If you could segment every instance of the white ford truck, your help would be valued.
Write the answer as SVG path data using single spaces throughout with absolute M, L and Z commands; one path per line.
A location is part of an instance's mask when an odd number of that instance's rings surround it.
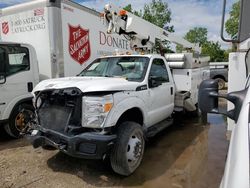
M 69 155 L 76 157 L 92 159 L 102 159 L 106 157 L 110 157 L 111 164 L 114 171 L 122 175 L 129 175 L 134 172 L 141 162 L 143 156 L 145 145 L 145 139 L 154 135 L 172 123 L 172 116 L 175 106 L 177 110 L 193 111 L 197 110 L 196 106 L 198 98 L 198 88 L 201 81 L 210 77 L 207 73 L 208 68 L 200 67 L 196 66 L 204 64 L 200 59 L 192 58 L 190 65 L 188 61 L 177 63 L 177 54 L 173 54 L 175 63 L 172 62 L 172 67 L 179 67 L 171 70 L 169 66 L 171 58 L 168 55 L 169 63 L 164 56 L 155 55 L 121 55 L 98 58 L 85 69 L 76 77 L 61 78 L 42 81 L 35 87 L 33 91 L 37 117 L 33 130 L 31 132 L 31 139 L 34 147 L 50 145 Z M 187 67 L 180 69 L 180 64 Z M 187 78 L 179 79 L 178 78 L 185 76 Z M 186 88 L 190 84 L 188 90 L 180 87 Z M 187 54 L 183 57 L 187 57 L 191 54 Z M 176 76 L 176 82 L 173 81 Z M 189 58 L 182 58 L 186 60 Z

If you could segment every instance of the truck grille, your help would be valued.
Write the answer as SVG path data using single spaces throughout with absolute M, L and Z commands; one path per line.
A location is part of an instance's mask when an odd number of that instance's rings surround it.
M 82 96 L 81 91 L 75 88 L 67 89 L 55 90 L 42 91 L 42 93 L 39 93 L 37 97 L 40 97 L 42 102 L 41 106 L 37 110 L 39 125 L 44 128 L 49 129 L 63 133 L 69 133 L 77 129 L 81 128 L 81 116 Z
M 69 123 L 69 121 L 72 109 L 57 105 L 53 105 L 51 106 L 45 107 L 39 110 L 39 115 L 40 125 L 41 125 L 45 128 L 54 130 L 60 132 L 64 132 L 66 127 Z

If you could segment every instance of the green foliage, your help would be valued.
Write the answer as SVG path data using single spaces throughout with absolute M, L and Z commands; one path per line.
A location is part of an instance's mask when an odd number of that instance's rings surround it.
M 123 8 L 123 9 L 136 15 L 143 18 L 144 19 L 170 32 L 174 32 L 174 28 L 173 25 L 169 25 L 169 24 L 171 20 L 171 11 L 169 8 L 167 3 L 162 1 L 163 0 L 151 0 L 153 1 L 149 4 L 145 4 L 144 7 L 143 12 L 142 10 L 138 11 L 133 10 L 132 6 L 133 5 L 129 4 Z M 170 49 L 169 43 L 167 40 L 164 44 L 162 43 L 159 47 L 156 41 L 156 46 L 157 46 L 154 50 L 163 52 L 164 51 L 172 52 Z
M 209 55 L 210 57 L 210 61 L 213 62 L 220 62 L 227 61 L 227 57 L 225 57 L 226 54 L 225 50 L 222 50 L 220 44 L 218 42 L 209 41 L 205 42 L 202 46 L 202 55 Z
M 126 5 L 128 6 L 123 7 L 123 9 L 131 13 L 133 13 L 131 4 Z
M 201 45 L 201 46 L 205 43 L 206 43 L 208 39 L 207 38 L 207 32 L 208 34 L 207 28 L 200 27 L 196 27 L 194 28 L 189 30 L 186 34 L 184 38 L 190 42 L 193 43 L 197 43 Z
M 144 7 L 144 9 L 142 17 L 143 18 L 148 21 L 162 28 L 166 26 L 166 24 L 169 24 L 171 20 L 171 11 L 169 8 L 167 3 L 162 1 L 163 0 L 151 0 L 153 1 L 149 4 L 145 4 Z M 172 32 L 174 31 L 174 27 L 172 26 L 168 26 L 167 29 L 168 31 Z
M 174 32 L 174 28 L 173 25 L 168 26 L 171 21 L 171 11 L 169 8 L 167 3 L 162 1 L 163 0 L 151 0 L 153 1 L 149 4 L 145 4 L 144 7 L 143 11 L 141 10 L 138 11 L 134 10 L 133 9 L 131 4 L 129 4 L 123 8 L 123 9 L 136 15 L 162 28 L 164 27 L 167 31 L 172 32 Z
M 132 9 L 132 5 L 130 4 L 129 4 L 123 8 L 125 10 L 131 13 L 132 13 L 137 16 L 142 17 L 142 13 L 140 9 L 140 11 L 137 11 Z
M 230 50 L 224 50 L 224 61 L 227 62 L 229 61 L 229 53 L 232 51 Z
M 142 17 L 142 11 L 141 10 L 139 11 L 134 11 L 133 14 L 139 17 Z
M 184 38 L 190 42 L 193 43 L 199 43 L 201 46 L 202 51 L 201 54 L 203 55 L 210 56 L 210 61 L 215 62 L 219 62 L 228 61 L 228 57 L 229 51 L 224 51 L 226 50 L 221 49 L 221 44 L 220 46 L 219 42 L 208 41 L 207 34 L 207 28 L 197 27 L 194 28 L 189 30 L 186 34 Z M 178 45 L 176 47 L 176 52 L 181 52 L 184 50 L 182 46 Z
M 230 18 L 226 21 L 225 25 L 226 31 L 231 37 L 232 38 L 234 38 L 238 31 L 239 20 L 240 10 L 240 3 L 239 1 L 235 3 L 234 3 L 230 12 Z
M 197 43 L 201 45 L 201 46 L 205 43 L 206 43 L 208 39 L 207 38 L 207 28 L 200 27 L 196 27 L 192 29 L 191 29 L 185 34 L 184 38 L 190 42 L 193 43 Z M 183 51 L 184 49 L 181 45 L 177 45 L 176 48 L 176 52 L 180 52 L 179 53 Z

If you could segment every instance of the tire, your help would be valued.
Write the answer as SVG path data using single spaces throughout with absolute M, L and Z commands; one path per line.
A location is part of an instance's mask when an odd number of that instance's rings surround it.
M 34 109 L 32 105 L 26 104 L 22 104 L 15 107 L 12 112 L 9 119 L 9 123 L 8 123 L 4 126 L 5 130 L 11 137 L 15 138 L 19 138 L 21 135 L 21 133 L 25 133 L 26 132 L 29 125 L 28 124 L 30 120 L 34 114 Z
M 121 175 L 128 176 L 132 174 L 137 168 L 140 164 L 142 160 L 144 152 L 145 144 L 144 136 L 142 128 L 138 123 L 132 122 L 124 122 L 119 126 L 117 136 L 117 140 L 113 149 L 111 152 L 110 160 L 112 168 L 115 172 Z
M 216 79 L 218 82 L 218 89 L 220 90 L 224 88 L 225 86 L 225 81 L 221 78 L 216 78 Z

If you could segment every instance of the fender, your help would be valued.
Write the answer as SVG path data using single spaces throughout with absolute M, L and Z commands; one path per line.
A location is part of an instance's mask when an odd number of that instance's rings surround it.
M 104 124 L 103 127 L 108 127 L 115 126 L 119 119 L 122 115 L 124 113 L 128 110 L 134 108 L 138 108 L 140 109 L 142 113 L 144 125 L 145 124 L 147 123 L 147 112 L 146 108 L 147 109 L 145 101 L 137 96 L 129 93 L 130 94 L 125 94 L 117 93 L 115 94 L 114 95 L 114 103 L 116 103 L 114 106 L 114 107 L 110 112 L 106 119 Z M 117 100 L 119 101 L 116 101 Z
M 3 110 L 3 114 L 2 118 L 3 120 L 8 119 L 9 119 L 10 115 L 13 111 L 14 108 L 21 104 L 27 102 L 31 102 L 32 104 L 32 100 L 33 96 L 31 93 L 28 93 L 28 94 L 20 96 L 17 97 L 10 101 L 7 105 L 4 111 Z

